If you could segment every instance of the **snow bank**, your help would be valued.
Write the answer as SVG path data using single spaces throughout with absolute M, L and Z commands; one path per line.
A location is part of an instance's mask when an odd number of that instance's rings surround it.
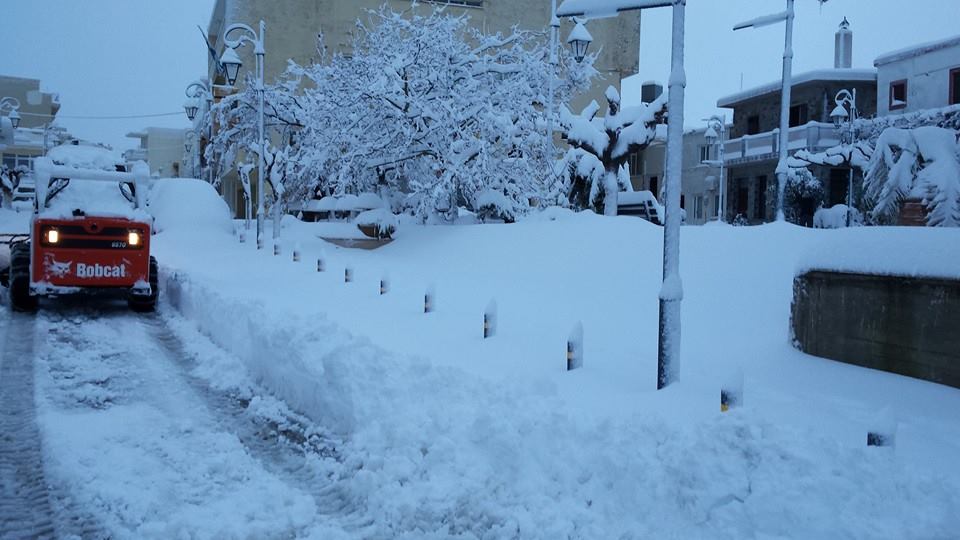
M 860 227 L 827 233 L 820 243 L 802 252 L 796 269 L 797 275 L 814 270 L 821 270 L 882 275 L 960 279 L 960 230 L 946 228 L 884 227 Z
M 210 184 L 201 180 L 182 178 L 166 178 L 156 180 L 148 198 L 148 210 L 155 217 L 154 230 L 158 232 L 175 229 L 188 231 L 193 230 L 212 230 L 229 232 L 233 230 L 229 209 L 225 202 Z
M 789 346 L 787 325 L 796 253 L 836 235 L 866 230 L 820 231 L 787 226 L 683 228 L 684 334 L 681 383 L 654 393 L 661 229 L 641 220 L 561 212 L 558 220 L 528 220 L 516 224 L 451 227 L 405 227 L 402 238 L 376 251 L 338 250 L 314 238 L 312 223 L 283 230 L 287 241 L 300 241 L 307 262 L 325 250 L 327 272 L 257 252 L 248 244 L 173 246 L 159 238 L 166 298 L 212 340 L 242 361 L 252 378 L 293 408 L 343 435 L 342 463 L 331 475 L 331 488 L 361 511 L 365 537 L 411 538 L 484 537 L 558 538 L 947 537 L 960 525 L 955 457 L 960 433 L 952 412 L 960 403 L 960 392 L 946 387 L 805 356 Z M 874 410 L 894 404 L 905 418 L 894 449 L 867 448 L 863 441 Z M 588 347 L 581 370 L 565 372 L 564 343 L 572 324 L 581 319 Z M 719 413 L 719 384 L 735 372 L 744 374 L 744 405 L 726 416 Z M 484 341 L 481 334 L 482 310 L 492 296 L 498 299 L 497 335 Z M 440 297 L 436 311 L 423 315 L 423 295 L 432 282 Z M 390 292 L 381 296 L 376 285 L 389 268 Z M 346 266 L 354 270 L 353 283 L 342 283 Z

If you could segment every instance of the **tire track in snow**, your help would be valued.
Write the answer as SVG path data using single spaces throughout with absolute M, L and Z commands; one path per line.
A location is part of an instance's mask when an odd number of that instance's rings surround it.
M 319 516 L 334 521 L 346 531 L 358 533 L 373 525 L 373 520 L 367 515 L 362 503 L 340 486 L 327 467 L 325 473 L 317 463 L 326 460 L 342 461 L 338 449 L 342 444 L 311 423 L 309 419 L 286 409 L 266 417 L 248 409 L 250 400 L 235 393 L 217 391 L 209 386 L 208 382 L 190 373 L 196 363 L 184 342 L 172 329 L 161 314 L 141 319 L 142 323 L 160 346 L 167 352 L 168 360 L 176 366 L 184 380 L 206 404 L 209 411 L 215 415 L 223 427 L 233 433 L 255 458 L 272 473 L 313 496 Z
M 35 328 L 33 316 L 28 314 L 10 313 L 4 332 L 4 346 L 0 363 L 0 538 L 53 538 L 56 534 L 53 512 L 51 508 L 43 466 L 42 447 L 36 418 L 34 378 L 34 342 Z

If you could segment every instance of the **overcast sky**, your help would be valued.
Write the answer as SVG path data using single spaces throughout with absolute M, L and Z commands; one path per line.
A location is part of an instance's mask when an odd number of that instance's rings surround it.
M 60 93 L 62 106 L 58 121 L 79 137 L 108 143 L 121 150 L 136 145 L 125 134 L 149 126 L 188 127 L 182 111 L 185 85 L 206 73 L 206 53 L 196 25 L 206 28 L 215 0 L 3 0 L 0 39 L 0 74 L 41 79 L 42 89 Z M 716 99 L 743 89 L 780 79 L 784 24 L 732 32 L 736 22 L 782 10 L 785 0 L 688 0 L 686 52 L 687 81 L 686 126 L 699 126 L 700 119 L 715 112 Z M 822 6 L 817 0 L 796 0 L 794 73 L 833 66 L 833 33 L 845 15 L 854 33 L 853 67 L 872 67 L 873 59 L 884 52 L 959 34 L 960 0 L 831 0 Z M 668 80 L 670 49 L 670 9 L 662 8 L 643 12 L 640 74 L 635 80 Z M 110 120 L 76 119 L 69 116 L 113 116 L 157 114 L 178 113 L 173 116 Z M 628 84 L 625 99 L 639 91 Z

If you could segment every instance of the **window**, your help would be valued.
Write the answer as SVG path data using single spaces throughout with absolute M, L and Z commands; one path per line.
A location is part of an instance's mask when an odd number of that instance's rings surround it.
M 747 134 L 752 135 L 760 133 L 760 120 L 759 115 L 755 115 L 747 118 Z
M 9 169 L 14 170 L 20 167 L 29 170 L 33 170 L 33 166 L 34 156 L 9 154 L 3 154 L 2 161 L 2 165 L 6 166 Z
M 906 107 L 907 103 L 907 80 L 903 79 L 898 81 L 891 82 L 890 85 L 889 109 L 892 110 L 902 109 Z
M 649 181 L 649 191 L 652 192 L 654 197 L 657 198 L 658 196 L 658 176 L 652 176 Z
M 807 104 L 799 104 L 791 107 L 789 111 L 789 127 L 801 126 L 807 123 L 809 119 Z
M 702 196 L 698 196 L 694 199 L 695 203 L 694 210 L 695 218 L 698 220 L 703 219 L 704 215 L 703 214 L 703 205 L 704 199 Z
M 950 70 L 949 75 L 949 98 L 948 103 L 951 105 L 960 104 L 960 67 Z
M 712 145 L 700 145 L 700 163 L 711 160 L 711 154 L 710 150 Z
M 680 200 L 680 205 L 681 209 L 685 209 L 685 195 L 681 195 Z
M 628 162 L 629 168 L 629 172 L 631 176 L 637 176 L 643 174 L 643 166 L 642 168 L 643 161 L 640 152 L 633 152 L 629 155 Z

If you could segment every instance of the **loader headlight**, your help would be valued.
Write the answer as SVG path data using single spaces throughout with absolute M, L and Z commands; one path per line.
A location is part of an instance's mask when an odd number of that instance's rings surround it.
M 139 247 L 141 244 L 141 236 L 139 231 L 135 230 L 128 231 L 128 246 L 133 247 Z
M 46 239 L 47 243 L 52 244 L 57 244 L 59 241 L 59 230 L 52 228 L 46 231 Z

